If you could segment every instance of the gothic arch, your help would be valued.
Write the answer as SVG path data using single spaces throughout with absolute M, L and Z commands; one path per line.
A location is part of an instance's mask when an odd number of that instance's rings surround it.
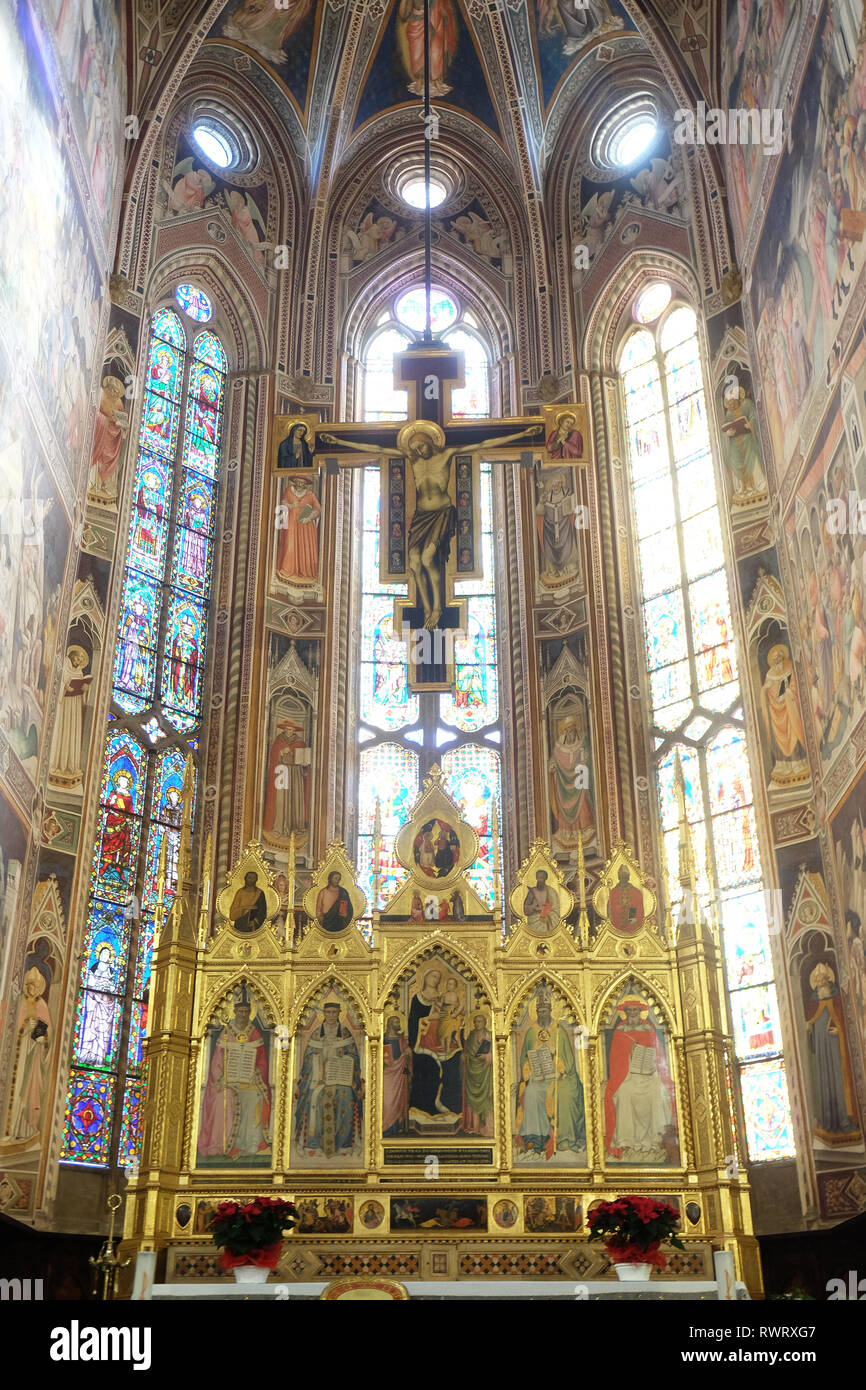
M 509 1000 L 503 1004 L 503 1029 L 506 1034 L 510 1034 L 520 1011 L 532 997 L 539 986 L 544 983 L 552 985 L 566 1001 L 573 1011 L 581 1028 L 586 1026 L 584 1010 L 573 991 L 556 970 L 547 965 L 539 967 L 526 978 L 519 982 Z
M 350 997 L 362 1020 L 365 1033 L 369 1037 L 376 1034 L 376 1022 L 368 1001 L 363 996 L 349 974 L 345 972 L 338 977 L 332 973 L 317 976 L 307 984 L 291 1003 L 288 1021 L 289 1036 L 293 1038 L 297 1035 L 303 1014 L 319 993 L 326 992 L 331 986 Z
M 673 1002 L 663 1001 L 658 985 L 653 984 L 643 973 L 635 969 L 631 969 L 622 972 L 605 988 L 595 1009 L 592 1021 L 592 1033 L 597 1034 L 610 1022 L 614 1000 L 631 981 L 636 989 L 642 990 L 663 1021 L 671 1041 L 681 1032 Z
M 443 937 L 441 941 L 433 943 L 399 962 L 385 979 L 381 987 L 378 1008 L 384 1011 L 390 997 L 402 979 L 416 973 L 426 959 L 438 954 L 454 957 L 462 969 L 483 987 L 486 997 L 488 1007 L 492 1010 L 497 1007 L 495 986 L 489 977 L 487 970 L 458 943 Z
M 281 1006 L 278 992 L 270 978 L 264 974 L 260 975 L 253 981 L 246 970 L 240 969 L 227 980 L 224 976 L 216 982 L 210 992 L 202 1002 L 199 1018 L 200 1024 L 196 1035 L 199 1040 L 203 1040 L 214 1019 L 217 1009 L 232 997 L 235 990 L 244 984 L 263 1005 L 268 1023 L 273 1027 L 278 1024 L 281 1011 Z

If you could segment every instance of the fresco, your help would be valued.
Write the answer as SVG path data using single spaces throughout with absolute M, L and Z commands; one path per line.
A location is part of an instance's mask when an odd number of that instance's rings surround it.
M 831 828 L 837 881 L 844 914 L 844 953 L 847 970 L 847 990 L 859 1028 L 861 1046 L 866 1052 L 866 774 L 862 774 L 845 802 L 832 817 Z
M 44 468 L 38 436 L 16 393 L 10 384 L 0 386 L 0 509 L 5 521 L 0 537 L 0 728 L 31 780 L 35 780 L 45 715 L 46 690 L 53 668 L 62 585 L 71 530 L 50 473 Z M 6 382 L 13 382 L 10 369 Z
M 261 5 L 258 0 L 230 0 L 208 37 L 227 39 L 244 46 L 274 68 L 303 109 L 306 101 L 308 76 L 312 70 L 311 57 L 317 7 L 311 0 L 288 0 L 280 6 Z
M 0 210 L 0 298 L 9 320 L 17 325 L 15 375 L 31 372 L 40 405 L 47 414 L 67 459 L 76 460 L 88 424 L 89 396 L 104 288 L 76 193 L 71 167 L 57 143 L 57 129 L 50 92 L 45 84 L 41 65 L 33 61 L 28 51 L 36 42 L 26 6 L 17 7 L 21 31 L 6 8 L 0 16 L 0 44 L 4 53 L 4 99 L 0 106 L 0 165 L 4 170 L 4 196 Z M 34 168 L 40 171 L 39 198 L 32 197 Z
M 567 71 L 577 54 L 602 37 L 611 38 L 624 31 L 633 31 L 634 26 L 624 7 L 612 0 L 586 0 L 578 6 L 571 0 L 537 0 L 527 8 L 535 11 L 535 24 L 544 103 L 548 106 L 560 79 Z
M 722 90 L 729 109 L 761 109 L 778 107 L 787 89 L 791 68 L 802 33 L 808 7 L 805 0 L 727 0 L 725 41 L 721 44 L 722 64 Z M 745 145 L 730 144 L 725 147 L 729 201 L 737 234 L 741 241 L 747 224 L 750 206 L 760 179 L 764 161 L 763 147 L 758 143 Z
M 753 267 L 750 299 L 764 390 L 764 402 L 775 455 L 780 468 L 796 447 L 806 404 L 814 391 L 828 382 L 834 365 L 831 352 L 849 297 L 863 266 L 863 238 L 866 227 L 866 168 L 862 157 L 866 127 L 866 29 L 861 6 L 835 0 L 821 22 L 779 166 Z
M 440 103 L 469 112 L 493 131 L 498 131 L 498 123 L 480 60 L 455 0 L 431 0 L 431 94 Z M 356 128 L 387 107 L 417 100 L 419 91 L 423 91 L 423 5 L 420 0 L 397 0 L 361 93 L 355 123 Z
M 107 233 L 111 224 L 109 215 L 119 166 L 122 160 L 124 78 L 120 45 L 120 22 L 116 7 L 108 0 L 46 0 L 46 11 L 52 27 L 61 69 L 66 83 L 70 114 L 85 161 L 97 210 Z
M 634 171 L 624 178 L 599 181 L 583 176 L 580 181 L 579 208 L 574 230 L 575 236 L 586 249 L 587 266 L 578 266 L 573 283 L 579 284 L 606 243 L 611 232 L 628 211 L 644 210 L 680 219 L 688 215 L 687 186 L 680 156 L 672 150 L 668 136 L 662 133 L 643 161 Z
M 866 708 L 866 620 L 863 609 L 866 580 L 866 534 L 860 533 L 856 524 L 839 529 L 829 501 L 840 498 L 846 505 L 850 494 L 858 491 L 849 416 L 843 416 L 838 397 L 819 437 L 814 461 L 796 501 L 795 513 L 788 521 L 787 541 L 794 577 L 796 616 L 806 676 L 806 689 L 800 692 L 804 718 L 812 720 L 823 764 L 834 762 Z
M 171 217 L 208 209 L 221 209 L 228 213 L 232 226 L 256 266 L 263 270 L 265 263 L 264 245 L 267 237 L 267 189 L 265 185 L 251 189 L 234 187 L 209 170 L 198 148 L 180 136 L 171 178 L 165 182 L 163 190 L 167 214 Z

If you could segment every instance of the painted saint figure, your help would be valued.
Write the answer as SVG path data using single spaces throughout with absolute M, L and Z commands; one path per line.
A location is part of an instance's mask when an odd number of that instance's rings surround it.
M 565 848 L 573 848 L 581 835 L 585 844 L 594 830 L 594 817 L 589 790 L 589 755 L 585 732 L 585 722 L 576 715 L 568 715 L 559 725 L 549 764 L 551 800 L 551 809 L 554 819 L 553 837 L 556 843 Z
M 465 1034 L 465 1073 L 463 1127 L 466 1133 L 493 1138 L 493 1054 L 492 1039 L 485 1014 L 479 1013 L 473 1016 L 473 1029 Z
M 258 875 L 253 869 L 245 873 L 243 886 L 236 891 L 229 909 L 229 917 L 236 931 L 247 934 L 254 932 L 262 926 L 267 916 L 267 901 L 264 893 L 258 885 Z
M 550 934 L 560 924 L 559 899 L 558 892 L 547 885 L 548 873 L 539 869 L 536 873 L 536 884 L 528 889 L 524 902 L 524 913 L 530 930 L 542 934 Z
M 321 889 L 316 899 L 316 917 L 321 927 L 328 932 L 340 932 L 352 923 L 354 911 L 349 893 L 341 884 L 341 874 L 337 871 L 329 872 L 326 886 Z
M 263 826 L 266 839 L 287 844 L 292 833 L 298 836 L 306 833 L 309 813 L 308 784 L 311 749 L 307 746 L 303 727 L 288 716 L 278 722 L 276 735 L 269 751 L 267 773 L 267 786 Z
M 295 476 L 290 478 L 282 496 L 277 515 L 277 527 L 279 538 L 276 566 L 278 577 L 287 580 L 316 581 L 319 571 L 319 541 L 318 526 L 321 513 L 321 506 L 307 479 Z
M 399 1015 L 393 1014 L 386 1018 L 383 1040 L 383 1076 L 382 1133 L 385 1138 L 406 1134 L 408 1125 L 409 1081 L 412 1070 L 412 1052 Z
M 123 408 L 125 393 L 125 384 L 112 374 L 103 378 L 99 407 L 96 419 L 91 454 L 89 484 L 89 490 L 104 502 L 117 498 L 117 476 L 124 435 L 128 428 L 129 420 Z
M 791 657 L 787 647 L 782 643 L 775 643 L 767 653 L 768 668 L 761 691 L 761 709 L 765 730 L 774 754 L 773 778 L 805 768 L 805 738 Z M 775 757 L 776 749 L 780 757 Z
M 577 576 L 580 568 L 579 551 L 575 526 L 575 498 L 566 470 L 554 470 L 553 475 L 540 474 L 538 479 L 539 497 L 536 506 L 536 521 L 541 557 L 541 579 L 555 581 Z
M 198 1145 L 198 1157 L 253 1161 L 265 1159 L 271 1151 L 270 1123 L 272 1100 L 267 1049 L 261 1029 L 251 1022 L 252 1011 L 248 990 L 243 986 L 234 1005 L 233 1018 L 219 1030 L 213 1045 L 203 1097 Z
M 623 999 L 617 1010 L 618 1021 L 609 1034 L 608 1077 L 604 1098 L 605 1140 L 607 1152 L 614 1158 L 636 1163 L 653 1164 L 668 1162 L 665 1137 L 676 1124 L 674 1091 L 661 1038 L 648 1019 L 648 1006 L 639 996 Z
M 559 459 L 573 458 L 581 460 L 584 456 L 584 439 L 577 427 L 577 418 L 573 412 L 563 411 L 555 417 L 555 428 L 547 437 L 546 446 L 549 457 Z
M 736 386 L 724 395 L 725 418 L 721 426 L 723 438 L 723 454 L 733 481 L 733 505 L 765 495 L 767 489 L 767 482 L 762 465 L 758 440 L 758 425 L 755 407 L 743 387 Z
M 410 1095 L 410 1129 L 437 1127 L 451 1134 L 459 1130 L 463 1109 L 463 1043 L 458 1021 L 459 1005 L 459 983 L 435 965 L 424 972 L 420 986 L 412 997 L 409 1015 L 409 1040 L 413 1053 L 413 1062 Z
M 49 768 L 49 781 L 51 785 L 71 790 L 80 788 L 83 780 L 82 753 L 84 714 L 88 693 L 93 677 L 84 674 L 89 661 L 88 652 L 78 644 L 71 644 L 67 650 L 64 667 L 60 707 L 54 729 Z
M 277 467 L 279 471 L 305 469 L 312 469 L 314 465 L 313 453 L 310 444 L 310 430 L 305 421 L 299 421 L 291 426 L 287 435 L 279 444 L 277 456 Z
M 362 1127 L 363 1089 L 359 1052 L 349 1026 L 341 1021 L 341 1004 L 327 999 L 322 1008 L 322 1022 L 309 1035 L 304 1051 L 299 1080 L 295 1087 L 295 1137 L 297 1145 L 311 1156 L 321 1152 L 328 1159 L 343 1152 L 350 1152 L 359 1147 Z
M 514 1125 L 517 1156 L 525 1160 L 552 1160 L 560 1151 L 567 1158 L 586 1149 L 586 1133 L 583 1086 L 577 1066 L 574 1039 L 568 1029 L 553 1017 L 551 990 L 541 984 L 535 994 L 536 1018 L 529 1021 L 518 1041 L 518 1082 Z
M 820 961 L 808 975 L 814 1001 L 806 1023 L 812 1067 L 812 1087 L 816 1121 L 815 1134 L 826 1144 L 837 1145 L 841 1142 L 853 1143 L 860 1140 L 860 1131 L 856 1119 L 857 1105 L 846 1041 L 846 1030 L 834 971 L 826 961 Z
M 46 964 L 42 962 L 27 969 L 24 976 L 16 1026 L 17 1037 L 15 1073 L 5 1132 L 11 1140 L 33 1139 L 41 1133 L 43 1099 L 49 1064 L 49 1029 L 51 1022 L 46 997 L 50 976 Z
M 619 867 L 617 884 L 610 892 L 608 908 L 608 918 L 612 924 L 620 930 L 634 932 L 644 923 L 644 904 L 642 890 L 630 882 L 629 869 L 623 864 Z
M 445 79 L 457 49 L 457 17 L 453 0 L 429 0 L 429 50 L 430 92 L 432 97 L 442 97 L 451 90 Z M 423 0 L 399 0 L 396 35 L 399 52 L 409 81 L 408 90 L 416 95 L 424 95 L 424 83 L 425 17 Z

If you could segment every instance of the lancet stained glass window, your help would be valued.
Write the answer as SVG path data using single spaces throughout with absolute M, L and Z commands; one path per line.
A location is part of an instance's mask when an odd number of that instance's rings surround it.
M 378 868 L 379 908 L 396 889 L 402 874 L 393 852 L 394 839 L 420 790 L 422 776 L 435 761 L 442 765 L 446 785 L 480 836 L 479 858 L 470 876 L 482 899 L 493 906 L 493 805 L 501 810 L 501 759 L 495 746 L 501 739 L 495 624 L 496 615 L 491 467 L 482 461 L 480 499 L 482 534 L 483 579 L 455 581 L 455 594 L 467 599 L 467 627 L 454 641 L 455 684 L 453 692 L 412 694 L 408 688 L 407 646 L 393 628 L 394 597 L 408 592 L 405 584 L 382 584 L 379 578 L 379 469 L 365 468 L 362 486 L 361 645 L 359 701 L 358 864 L 361 884 L 372 908 L 374 869 L 371 850 L 377 798 L 380 812 L 381 850 Z M 380 316 L 365 355 L 364 419 L 407 419 L 407 394 L 393 389 L 393 355 L 408 348 L 411 340 L 403 325 L 423 328 L 424 292 L 418 287 L 400 296 L 390 312 Z M 453 414 L 480 419 L 490 415 L 490 369 L 488 352 L 478 332 L 476 320 L 443 291 L 434 292 L 435 321 L 447 345 L 464 352 L 465 386 L 452 393 Z
M 226 360 L 222 345 L 210 330 L 196 332 L 191 314 L 190 341 L 176 312 L 162 307 L 152 319 L 114 669 L 109 733 L 105 746 L 97 839 L 91 879 L 82 974 L 79 989 L 61 1161 L 101 1166 L 135 1162 L 140 1144 L 139 1123 L 145 1083 L 143 1053 L 161 847 L 165 847 L 166 909 L 176 892 L 184 773 L 187 754 L 195 749 L 200 725 Z M 187 308 L 180 286 L 177 302 Z
M 683 896 L 678 876 L 679 815 L 674 779 L 679 756 L 696 864 L 698 896 L 707 906 L 713 898 L 721 926 L 750 1158 L 755 1161 L 791 1156 L 794 1150 L 761 864 L 713 460 L 711 452 L 696 316 L 688 305 L 675 304 L 665 313 L 658 309 L 655 325 L 632 330 L 620 355 L 651 707 L 651 724 L 670 901 L 674 909 Z

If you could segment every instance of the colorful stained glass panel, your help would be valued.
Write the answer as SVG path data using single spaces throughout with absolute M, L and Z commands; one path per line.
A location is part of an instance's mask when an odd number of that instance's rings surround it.
M 761 871 L 754 808 L 750 806 L 742 809 L 713 817 L 713 840 L 715 851 L 718 887 L 723 890 L 760 879 Z
M 183 460 L 185 466 L 209 477 L 214 477 L 216 473 L 220 433 L 221 405 L 223 376 L 208 364 L 194 361 L 190 371 L 189 397 Z
M 152 700 L 155 674 L 155 644 L 157 635 L 160 595 L 159 585 L 128 570 L 125 578 L 115 662 L 113 696 L 118 705 L 129 713 L 141 713 Z
M 789 1100 L 784 1066 L 781 1058 L 766 1062 L 758 1062 L 741 1068 L 740 1079 L 746 1125 L 749 1157 L 752 1162 L 775 1160 L 794 1156 L 795 1150 Z
M 135 869 L 141 822 L 141 801 L 145 772 L 145 755 L 137 743 L 125 731 L 109 736 L 100 796 L 100 830 L 92 886 L 100 896 L 121 903 L 126 902 L 134 887 Z
M 113 1078 L 96 1073 L 73 1071 L 68 1088 L 64 1124 L 64 1136 L 60 1157 L 68 1162 L 81 1162 L 96 1166 L 107 1166 L 109 1160 L 113 1113 Z
M 644 613 L 648 664 L 651 671 L 681 660 L 687 656 L 687 647 L 682 592 L 677 589 L 644 602 Z
M 715 483 L 710 457 L 706 455 L 701 455 L 678 467 L 676 471 L 677 487 L 681 520 L 686 520 L 705 509 L 709 498 L 715 496 Z
M 696 580 L 720 568 L 724 563 L 724 556 L 719 515 L 716 508 L 712 507 L 683 524 L 683 546 L 686 559 L 686 573 L 689 580 Z
M 744 733 L 740 729 L 728 728 L 721 731 L 707 748 L 706 762 L 710 799 L 714 812 L 718 812 L 735 809 L 750 804 L 752 800 L 752 789 Z
M 729 984 L 732 991 L 772 980 L 773 971 L 763 898 L 760 892 L 725 897 L 722 907 L 722 922 Z
M 467 872 L 475 891 L 491 906 L 493 901 L 492 808 L 495 803 L 501 827 L 500 774 L 499 754 L 490 749 L 471 744 L 466 744 L 442 753 L 442 766 L 446 788 L 459 805 L 465 820 L 477 830 L 480 843 L 479 855 L 474 866 Z
M 450 347 L 463 352 L 465 387 L 453 390 L 451 400 L 453 417 L 488 417 L 490 412 L 489 391 L 489 366 L 486 352 L 476 337 L 462 329 L 457 329 L 446 336 L 445 341 Z
M 193 355 L 198 361 L 210 364 L 219 372 L 226 373 L 228 363 L 225 351 L 218 338 L 209 329 L 197 334 L 193 346 Z
M 204 598 L 207 594 L 210 580 L 212 523 L 214 504 L 214 484 L 196 473 L 185 471 L 181 488 L 172 569 L 172 583 Z
M 781 1037 L 774 986 L 766 984 L 732 991 L 730 996 L 734 1044 L 737 1057 L 742 1060 L 749 1060 L 777 1053 L 781 1045 Z
M 139 459 L 135 483 L 135 492 L 129 533 L 127 562 L 130 567 L 152 578 L 161 579 L 163 574 L 172 484 L 172 469 L 169 462 L 154 455 L 142 452 Z
M 118 1157 L 119 1165 L 124 1166 L 136 1162 L 140 1154 L 142 1137 L 141 1130 L 142 1111 L 144 1096 L 144 1083 L 139 1080 L 128 1080 L 124 1089 Z
M 194 728 L 200 716 L 202 692 L 201 681 L 206 639 L 206 609 L 202 603 L 174 590 L 169 599 L 166 632 L 166 658 L 163 663 L 161 689 L 165 717 L 179 732 Z
M 182 310 L 193 320 L 199 322 L 208 322 L 212 316 L 212 306 L 207 294 L 190 284 L 184 284 L 178 286 L 175 292 L 175 299 Z
M 691 682 L 689 664 L 687 660 L 652 671 L 650 679 L 651 695 L 656 721 L 661 728 L 672 729 L 676 728 L 692 707 L 688 700 Z M 671 712 L 668 708 L 668 723 L 663 718 L 665 708 L 677 703 L 676 722 L 670 723 Z
M 151 325 L 152 337 L 172 344 L 183 349 L 186 342 L 184 331 L 177 314 L 166 308 L 158 309 L 152 319 Z

